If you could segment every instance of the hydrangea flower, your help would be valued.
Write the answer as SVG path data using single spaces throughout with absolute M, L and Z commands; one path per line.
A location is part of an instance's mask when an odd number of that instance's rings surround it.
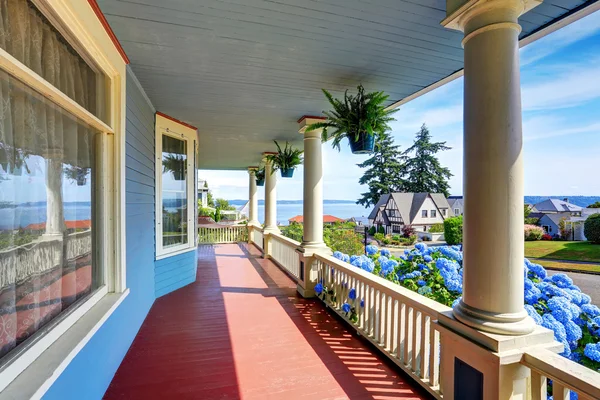
M 598 306 L 590 304 L 585 304 L 581 306 L 581 310 L 590 318 L 594 318 L 600 316 L 600 309 Z
M 421 276 L 421 272 L 419 271 L 413 271 L 413 272 L 401 275 L 397 278 L 401 281 L 408 279 L 414 279 Z
M 333 257 L 339 259 L 339 260 L 343 260 L 343 253 L 339 251 L 335 251 L 333 254 Z
M 314 288 L 316 294 L 320 294 L 322 293 L 324 288 L 323 289 L 323 285 L 321 283 L 317 283 Z
M 542 318 L 537 312 L 532 305 L 527 304 L 526 306 L 525 304 L 525 309 L 530 317 L 535 321 L 537 325 L 542 325 L 543 320 L 542 319 Z
M 344 303 L 342 307 L 342 309 L 345 313 L 349 313 L 351 311 L 351 307 L 348 303 Z
M 423 254 L 425 254 L 428 250 L 428 248 L 426 244 L 422 243 L 417 243 L 415 246 L 416 249 Z
M 424 257 L 424 261 L 428 263 L 433 261 L 433 258 L 429 255 L 425 255 Z
M 351 263 L 352 265 L 362 269 L 368 272 L 373 272 L 375 265 L 373 261 L 368 257 L 364 255 L 363 255 L 356 257 Z
M 348 294 L 348 298 L 352 300 L 355 300 L 357 296 L 356 295 L 356 291 L 353 287 L 349 292 Z
M 585 346 L 584 351 L 584 355 L 590 359 L 597 362 L 600 362 L 600 343 L 590 343 Z
M 536 277 L 543 280 L 547 277 L 547 273 L 546 271 L 541 265 L 532 263 L 529 260 L 525 259 L 525 263 L 527 268 L 533 275 L 532 277 Z
M 427 285 L 427 282 L 421 279 L 422 280 L 417 281 L 417 285 L 421 287 Z
M 461 252 L 457 250 L 452 247 L 445 246 L 441 246 L 436 249 L 443 255 L 443 256 L 449 259 L 453 260 L 457 262 L 462 262 L 463 260 L 463 256 Z
M 364 308 L 365 305 L 364 300 L 365 299 L 361 299 L 360 303 L 360 307 Z
M 563 288 L 568 288 L 573 285 L 573 283 L 572 279 L 565 274 L 560 273 L 562 274 L 557 274 L 551 277 L 553 283 L 554 282 L 558 287 Z
M 389 250 L 387 249 L 382 249 L 381 248 L 380 253 L 382 256 L 389 257 L 391 254 Z
M 379 250 L 377 246 L 373 245 L 367 245 L 365 249 L 367 255 L 372 255 L 376 254 Z

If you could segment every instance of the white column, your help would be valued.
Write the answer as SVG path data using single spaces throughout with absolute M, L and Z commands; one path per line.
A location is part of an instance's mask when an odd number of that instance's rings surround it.
M 248 170 L 249 174 L 249 220 L 248 224 L 259 226 L 260 224 L 258 220 L 258 197 L 256 179 L 256 174 L 255 176 L 256 169 L 252 167 Z
M 62 238 L 65 227 L 62 190 L 63 170 L 62 162 L 60 160 L 48 159 L 46 162 L 46 169 L 47 213 L 44 237 L 58 237 Z
M 265 164 L 265 224 L 264 233 L 280 233 L 279 229 L 277 226 L 277 197 L 276 193 L 277 175 L 276 173 L 272 173 L 272 167 L 270 162 L 266 161 Z
M 478 330 L 507 335 L 517 335 L 531 333 L 535 324 L 524 309 L 524 296 L 523 185 L 522 128 L 518 37 L 521 29 L 518 23 L 518 16 L 539 3 L 534 1 L 506 0 L 460 2 L 462 6 L 441 24 L 464 32 L 464 167 L 463 299 L 453 312 L 456 319 Z
M 326 247 L 323 239 L 323 178 L 322 145 L 320 131 L 304 132 L 304 163 L 303 202 L 303 238 L 302 247 L 305 251 L 312 251 L 321 249 Z

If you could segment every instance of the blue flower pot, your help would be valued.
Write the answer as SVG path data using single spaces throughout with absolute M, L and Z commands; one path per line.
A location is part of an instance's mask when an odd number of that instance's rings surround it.
M 351 150 L 353 154 L 368 154 L 373 152 L 375 140 L 375 135 L 369 135 L 366 133 L 360 133 L 358 139 L 358 141 L 354 135 L 347 136 L 350 144 Z
M 265 181 L 264 177 L 263 179 L 256 179 L 256 185 L 259 186 L 264 186 Z
M 293 177 L 294 169 L 295 168 L 291 168 L 287 169 L 281 169 L 281 176 L 284 178 L 289 178 Z

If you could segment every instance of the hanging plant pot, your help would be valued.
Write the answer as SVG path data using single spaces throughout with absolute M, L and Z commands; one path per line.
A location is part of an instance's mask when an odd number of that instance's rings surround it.
M 174 178 L 177 181 L 181 181 L 185 180 L 185 174 L 183 170 L 176 170 L 172 171 Z
M 284 178 L 293 178 L 294 168 L 288 168 L 286 169 L 281 169 L 281 176 Z
M 370 135 L 364 132 L 359 134 L 358 140 L 355 135 L 347 135 L 350 144 L 351 150 L 353 154 L 368 154 L 372 153 L 374 149 L 375 137 L 374 135 Z
M 264 186 L 265 182 L 265 179 L 263 178 L 261 179 L 256 179 L 256 185 L 259 186 Z
M 84 186 L 87 182 L 87 177 L 86 179 L 87 171 L 85 170 L 78 170 L 77 173 L 76 182 L 77 180 L 77 186 Z

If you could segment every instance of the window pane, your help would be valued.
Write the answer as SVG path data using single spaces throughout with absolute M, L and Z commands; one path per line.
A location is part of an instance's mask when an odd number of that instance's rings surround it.
M 4 356 L 93 290 L 103 284 L 103 274 L 94 257 L 95 245 L 95 175 L 99 169 L 95 155 L 96 141 L 100 134 L 28 88 L 23 83 L 0 71 L 0 175 L 0 357 Z
M 187 142 L 167 135 L 163 135 L 162 140 L 162 163 L 163 167 L 162 180 L 163 235 L 163 248 L 176 246 L 184 244 L 188 242 L 187 226 L 187 152 Z
M 104 75 L 91 68 L 86 62 L 67 42 L 63 37 L 35 7 L 30 1 L 25 0 L 0 1 L 0 47 L 83 107 L 103 121 L 107 122 L 104 103 L 104 88 L 105 84 Z

